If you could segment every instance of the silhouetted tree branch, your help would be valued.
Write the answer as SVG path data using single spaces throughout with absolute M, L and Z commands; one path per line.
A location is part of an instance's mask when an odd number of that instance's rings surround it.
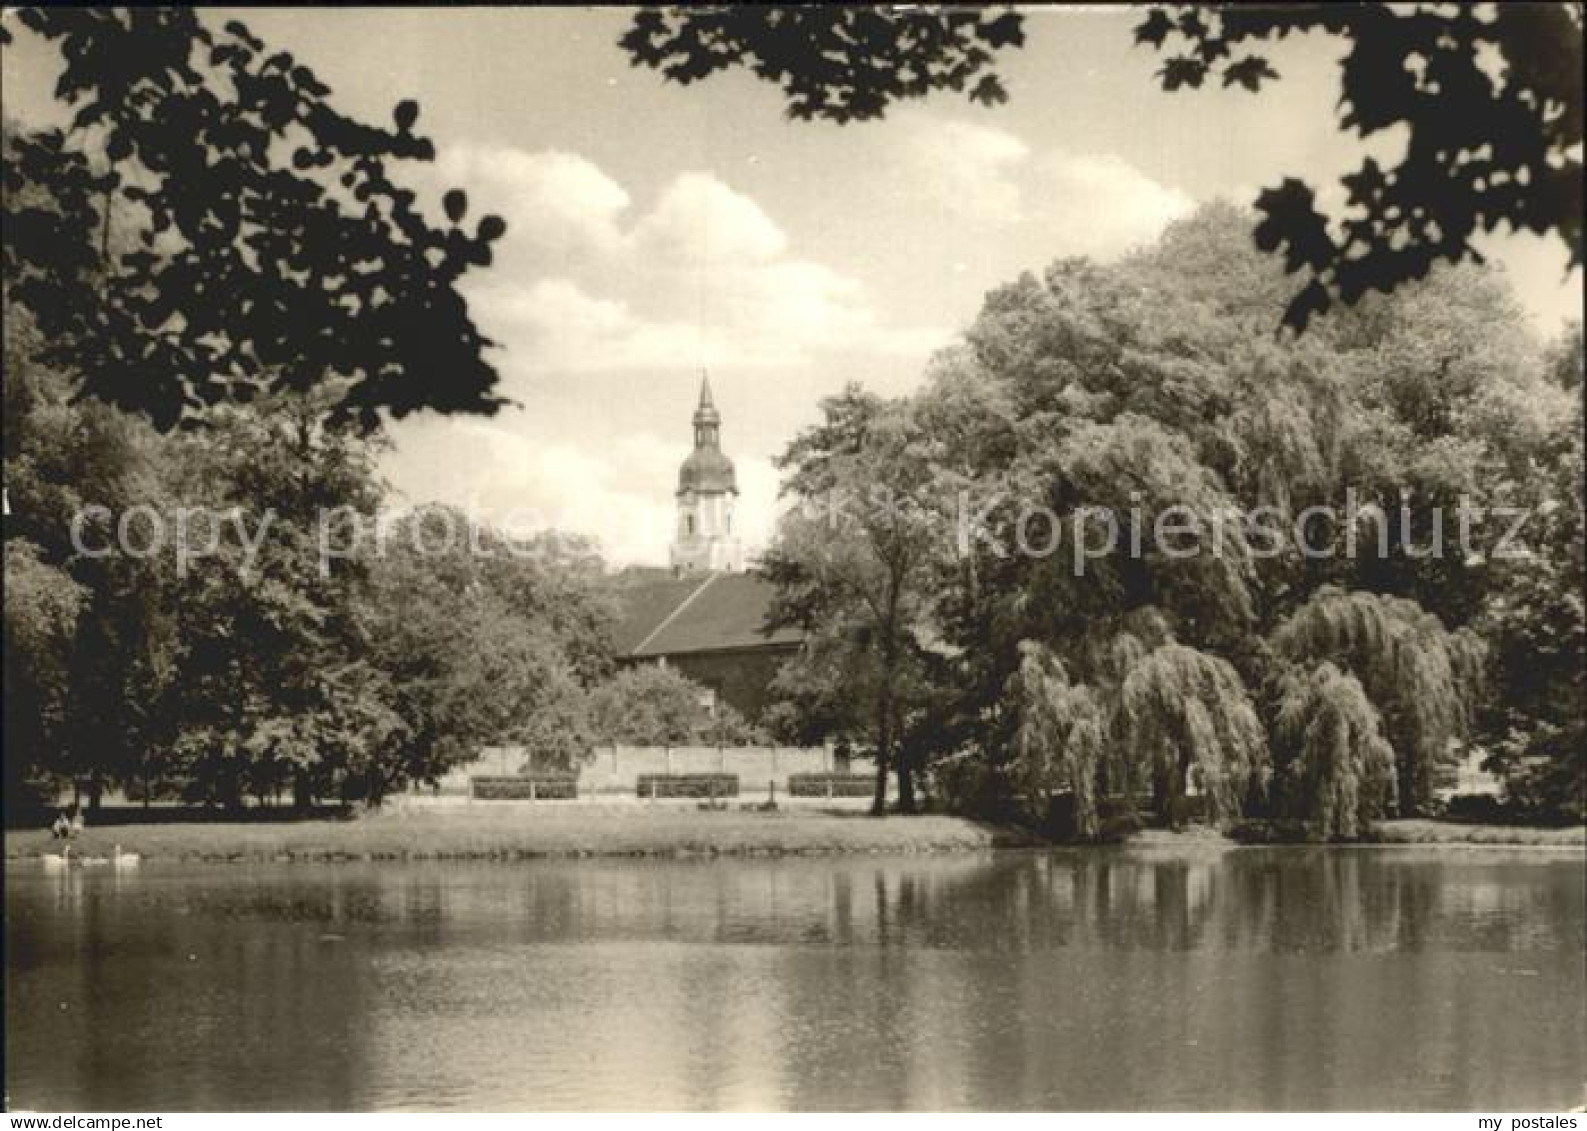
M 189 9 L 38 8 L 17 12 L 19 24 L 58 49 L 62 62 L 55 93 L 74 113 L 71 128 L 8 138 L 5 172 L 5 276 L 9 297 L 33 311 L 48 342 L 46 360 L 74 373 L 82 393 L 143 414 L 167 429 L 217 403 L 324 386 L 342 389 L 331 412 L 372 430 L 384 411 L 494 412 L 497 372 L 482 356 L 491 343 L 476 328 L 456 284 L 470 268 L 486 265 L 506 225 L 492 215 L 465 230 L 466 197 L 454 188 L 443 200 L 446 224 L 432 225 L 412 192 L 391 177 L 395 162 L 434 160 L 434 145 L 413 131 L 419 107 L 403 100 L 385 128 L 344 116 L 330 105 L 330 89 L 286 51 L 273 52 L 236 20 L 216 32 Z M 121 253 L 108 256 L 107 222 L 113 210 Z M 45 198 L 19 192 L 28 183 L 47 187 Z
M 799 119 L 825 118 L 839 123 L 880 117 L 892 102 L 940 90 L 967 91 L 970 99 L 990 106 L 1007 100 L 1006 90 L 992 67 L 996 50 L 1024 43 L 1021 15 L 1007 7 L 926 10 L 863 6 L 758 7 L 734 5 L 704 5 L 688 8 L 647 8 L 638 12 L 620 42 L 634 64 L 660 70 L 667 79 L 685 84 L 740 66 L 783 89 L 789 115 Z
M 1579 4 L 1406 7 L 1377 4 L 1155 6 L 1136 28 L 1135 39 L 1165 54 L 1159 76 L 1165 91 L 1199 87 L 1212 78 L 1256 92 L 1279 75 L 1262 55 L 1246 51 L 1247 45 L 1304 33 L 1325 33 L 1350 41 L 1341 63 L 1340 126 L 1364 137 L 1398 127 L 1407 131 L 1404 156 L 1389 168 L 1370 158 L 1342 179 L 1347 207 L 1337 218 L 1317 211 L 1313 187 L 1294 177 L 1262 192 L 1255 203 L 1263 218 L 1255 232 L 1259 247 L 1283 253 L 1287 270 L 1309 277 L 1286 311 L 1286 321 L 1298 329 L 1337 300 L 1352 304 L 1369 290 L 1388 291 L 1405 280 L 1422 278 L 1436 261 L 1481 260 L 1471 239 L 1500 227 L 1561 236 L 1570 250 L 1572 267 L 1582 262 L 1582 10 Z

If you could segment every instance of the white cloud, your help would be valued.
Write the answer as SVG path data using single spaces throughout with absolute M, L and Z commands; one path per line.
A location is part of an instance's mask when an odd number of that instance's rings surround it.
M 833 349 L 923 360 L 950 335 L 940 327 L 886 326 L 858 281 L 818 262 L 792 254 L 787 234 L 753 199 L 706 172 L 684 172 L 667 183 L 649 208 L 631 218 L 628 192 L 585 158 L 553 151 L 535 153 L 464 146 L 444 154 L 441 175 L 480 181 L 486 204 L 508 212 L 509 230 L 498 250 L 503 271 L 468 290 L 483 329 L 505 347 L 504 366 L 522 372 L 650 369 L 692 365 L 769 368 L 800 364 Z M 541 252 L 548 248 L 564 252 L 549 261 Z
M 1580 318 L 1584 292 L 1584 275 L 1582 267 L 1570 267 L 1569 253 L 1562 240 L 1529 232 L 1508 232 L 1479 235 L 1473 242 L 1484 255 L 1503 264 L 1533 327 L 1547 339 L 1558 335 L 1572 319 Z
M 654 257 L 662 261 L 704 269 L 748 263 L 765 263 L 785 253 L 789 241 L 781 229 L 751 198 L 736 191 L 708 173 L 686 172 L 672 180 L 652 210 L 637 223 L 631 236 L 634 253 Z
M 1163 186 L 1115 155 L 1056 152 L 1036 157 L 1025 141 L 1005 130 L 960 119 L 945 119 L 926 112 L 914 111 L 899 115 L 903 174 L 899 182 L 958 220 L 979 229 L 1011 229 L 1030 232 L 1029 241 L 1044 254 L 1112 257 L 1154 238 L 1169 221 L 1191 209 L 1195 202 L 1181 190 Z
M 482 325 L 509 344 L 508 367 L 528 374 L 689 368 L 766 369 L 790 366 L 827 350 L 859 349 L 876 355 L 926 358 L 948 340 L 948 334 L 934 327 L 882 327 L 868 308 L 850 300 L 858 286 L 813 264 L 785 263 L 758 269 L 732 268 L 708 275 L 682 273 L 668 286 L 674 302 L 698 311 L 698 317 L 646 318 L 626 301 L 597 297 L 569 278 L 548 278 L 528 285 L 506 284 L 473 290 L 470 296 Z
M 596 536 L 609 562 L 664 561 L 673 526 L 672 510 L 657 486 L 674 476 L 683 451 L 647 435 L 622 437 L 600 452 L 569 443 L 542 443 L 508 428 L 476 421 L 449 421 L 447 442 L 453 449 L 471 452 L 470 466 L 458 470 L 445 486 L 446 498 L 457 500 L 482 520 L 520 534 L 545 528 Z
M 1055 153 L 1042 161 L 1040 171 L 1040 222 L 1055 253 L 1110 258 L 1154 239 L 1170 221 L 1190 211 L 1196 202 L 1182 190 L 1161 185 L 1115 155 Z
M 982 222 L 1017 223 L 1024 209 L 1019 174 L 1031 153 L 1027 143 L 1005 130 L 959 119 L 942 119 L 917 110 L 898 115 L 903 141 L 904 175 L 901 182 L 915 187 L 939 207 L 958 216 Z
M 530 372 L 620 369 L 674 364 L 696 357 L 701 345 L 700 328 L 681 323 L 649 322 L 636 315 L 625 302 L 591 295 L 576 282 L 564 278 L 550 278 L 527 284 L 500 284 L 470 292 L 481 322 L 502 337 L 516 366 Z
M 512 148 L 493 148 L 467 143 L 446 148 L 438 157 L 434 178 L 442 185 L 468 185 L 470 194 L 478 198 L 477 213 L 494 212 L 507 219 L 511 241 L 561 251 L 610 248 L 620 240 L 619 219 L 631 202 L 627 192 L 596 165 L 579 155 L 558 150 L 530 152 Z

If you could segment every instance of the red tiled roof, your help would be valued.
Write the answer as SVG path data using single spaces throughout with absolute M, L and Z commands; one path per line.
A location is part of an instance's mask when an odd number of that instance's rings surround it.
M 622 593 L 625 615 L 615 636 L 620 655 L 649 657 L 721 650 L 797 644 L 803 637 L 799 630 L 786 628 L 767 633 L 765 622 L 776 591 L 771 583 L 750 574 L 715 573 L 673 581 L 648 583 Z

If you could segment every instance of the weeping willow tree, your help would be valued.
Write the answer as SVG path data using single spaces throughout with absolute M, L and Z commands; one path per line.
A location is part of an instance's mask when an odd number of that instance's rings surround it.
M 1114 700 L 1128 675 L 1156 648 L 1175 642 L 1172 628 L 1161 610 L 1151 605 L 1129 611 L 1110 623 L 1099 624 L 1081 643 L 1080 654 L 1091 681 L 1108 688 Z
M 1214 820 L 1237 814 L 1248 791 L 1265 788 L 1268 765 L 1266 735 L 1238 672 L 1225 660 L 1172 642 L 1152 650 L 1128 673 L 1119 692 L 1115 728 L 1131 760 L 1150 776 L 1157 816 L 1173 825 L 1181 824 L 1188 785 L 1193 781 L 1208 798 L 1209 814 Z
M 1018 723 L 1014 738 L 1014 778 L 1026 797 L 1047 802 L 1067 788 L 1074 798 L 1074 832 L 1082 838 L 1094 838 L 1099 830 L 1097 799 L 1097 774 L 1107 754 L 1106 712 L 1098 691 L 1086 685 L 1072 683 L 1061 661 L 1039 643 L 1026 641 L 1020 645 L 1021 664 L 1013 679 Z
M 1396 787 L 1394 751 L 1382 733 L 1382 719 L 1356 678 L 1326 661 L 1308 669 L 1295 668 L 1281 676 L 1277 710 L 1272 731 L 1279 771 L 1277 792 L 1282 810 L 1304 819 L 1313 839 L 1356 838 L 1369 821 L 1385 816 L 1394 798 Z
M 1370 702 L 1382 716 L 1383 732 L 1395 752 L 1397 814 L 1406 817 L 1418 813 L 1432 794 L 1434 768 L 1452 761 L 1455 741 L 1466 733 L 1481 681 L 1484 647 L 1479 638 L 1464 630 L 1449 632 L 1436 616 L 1409 599 L 1324 587 L 1275 630 L 1273 643 L 1278 654 L 1300 664 L 1330 660 L 1356 677 Z
M 1206 428 L 1210 434 L 1200 443 L 1204 461 L 1221 475 L 1235 495 L 1249 505 L 1274 506 L 1289 517 L 1308 503 L 1324 500 L 1337 478 L 1350 427 L 1349 412 L 1337 356 L 1316 340 L 1281 345 L 1264 336 L 1240 342 L 1232 351 L 1227 368 L 1232 409 Z

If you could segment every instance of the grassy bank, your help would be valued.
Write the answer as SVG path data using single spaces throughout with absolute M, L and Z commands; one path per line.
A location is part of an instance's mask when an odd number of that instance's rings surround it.
M 535 857 L 738 855 L 941 852 L 1025 845 L 1033 842 L 1022 833 L 957 817 L 933 816 L 873 820 L 860 813 L 834 813 L 805 808 L 774 812 L 702 811 L 690 804 L 519 804 L 505 803 L 413 809 L 338 820 L 229 823 L 184 821 L 91 827 L 73 845 L 74 855 L 107 855 L 116 844 L 154 860 L 526 859 Z M 46 831 L 7 832 L 6 858 L 22 858 L 59 850 Z
M 1489 824 L 1474 824 L 1424 819 L 1405 819 L 1381 822 L 1375 827 L 1373 839 L 1376 843 L 1395 844 L 1454 844 L 1530 846 L 1535 847 L 1587 847 L 1587 830 L 1580 826 L 1548 827 Z
M 1028 846 L 1040 843 L 1021 831 L 948 815 L 872 820 L 859 809 L 836 813 L 806 806 L 774 812 L 702 811 L 690 803 L 537 804 L 493 803 L 398 810 L 346 819 L 206 821 L 184 812 L 179 818 L 90 827 L 72 846 L 77 856 L 107 856 L 116 845 L 150 859 L 203 861 L 501 859 L 594 856 L 743 856 L 854 853 L 927 853 Z M 1372 841 L 1387 845 L 1468 845 L 1579 848 L 1587 845 L 1583 829 L 1464 824 L 1425 820 L 1400 820 L 1378 824 Z M 1124 842 L 1129 849 L 1196 853 L 1236 847 L 1210 828 L 1194 827 L 1180 834 L 1144 829 Z M 60 850 L 46 831 L 7 831 L 6 858 L 22 859 Z

